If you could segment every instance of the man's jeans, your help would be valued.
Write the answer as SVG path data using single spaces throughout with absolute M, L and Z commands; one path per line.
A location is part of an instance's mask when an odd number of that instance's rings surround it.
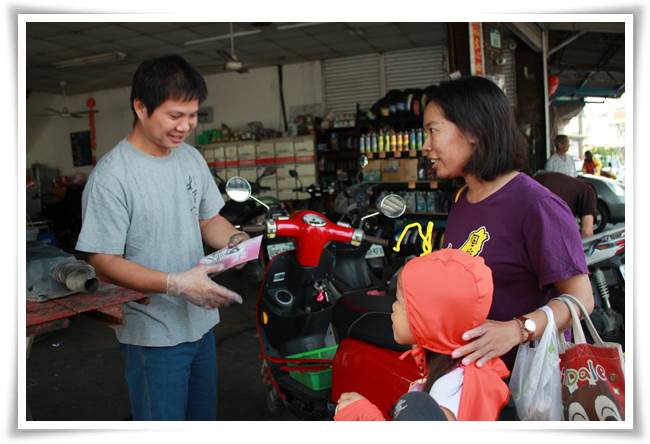
M 215 339 L 211 330 L 198 341 L 182 343 L 172 347 L 149 347 L 120 344 L 125 367 L 125 372 L 131 405 L 133 420 L 199 420 L 210 421 L 216 419 L 217 405 L 217 375 Z

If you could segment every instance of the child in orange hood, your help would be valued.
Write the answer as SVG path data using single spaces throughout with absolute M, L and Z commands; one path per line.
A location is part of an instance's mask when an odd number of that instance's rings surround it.
M 482 324 L 486 320 L 492 301 L 493 286 L 491 270 L 485 265 L 483 258 L 473 256 L 461 250 L 443 249 L 411 260 L 405 265 L 398 278 L 397 297 L 391 317 L 395 342 L 402 344 L 412 344 L 413 348 L 401 357 L 411 354 L 418 364 L 424 377 L 412 384 L 409 392 L 418 391 L 429 393 L 435 402 L 430 402 L 431 419 L 464 420 L 496 420 L 509 398 L 508 385 L 502 380 L 510 374 L 501 358 L 493 358 L 481 367 L 477 367 L 475 362 L 467 366 L 451 358 L 452 351 L 466 343 L 461 337 L 464 332 Z M 341 394 L 338 402 L 335 420 L 383 420 L 383 416 L 377 407 L 355 391 Z M 406 406 L 408 398 L 404 395 L 396 405 L 394 419 Z

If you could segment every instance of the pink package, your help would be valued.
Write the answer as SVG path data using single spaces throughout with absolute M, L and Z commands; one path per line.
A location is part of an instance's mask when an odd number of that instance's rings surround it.
M 258 258 L 262 240 L 262 236 L 260 235 L 243 242 L 232 248 L 225 247 L 202 258 L 199 262 L 201 264 L 208 265 L 220 263 L 224 265 L 224 271 L 241 264 Z

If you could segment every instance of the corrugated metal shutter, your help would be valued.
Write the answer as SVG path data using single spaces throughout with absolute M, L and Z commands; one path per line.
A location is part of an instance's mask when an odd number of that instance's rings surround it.
M 387 91 L 394 89 L 402 90 L 410 88 L 423 88 L 440 82 L 448 79 L 448 67 L 446 55 L 447 51 L 445 47 L 441 45 L 413 49 L 389 52 L 385 53 L 385 66 L 386 88 Z
M 502 51 L 502 55 L 505 60 L 504 69 L 503 71 L 505 75 L 505 92 L 510 102 L 512 107 L 517 107 L 516 86 L 516 74 L 515 51 L 505 47 Z
M 327 109 L 335 113 L 351 113 L 355 111 L 357 102 L 363 110 L 369 108 L 381 97 L 380 76 L 380 57 L 378 53 L 365 55 L 325 60 L 324 68 L 325 97 Z

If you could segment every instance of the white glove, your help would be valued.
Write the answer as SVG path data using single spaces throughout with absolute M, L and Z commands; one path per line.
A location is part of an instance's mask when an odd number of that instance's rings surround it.
M 240 295 L 216 283 L 209 278 L 208 274 L 217 273 L 223 270 L 223 264 L 214 264 L 212 265 L 199 265 L 191 269 L 184 272 L 172 273 L 168 273 L 167 278 L 167 294 L 181 297 L 193 304 L 203 308 L 210 309 L 227 306 L 234 302 L 241 304 L 243 301 Z

